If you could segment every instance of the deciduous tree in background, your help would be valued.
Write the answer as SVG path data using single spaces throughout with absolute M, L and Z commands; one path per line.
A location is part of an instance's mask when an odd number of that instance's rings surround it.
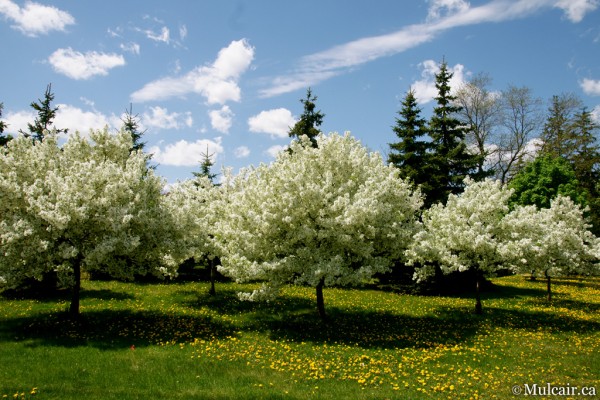
M 511 181 L 508 186 L 515 190 L 511 199 L 511 204 L 522 205 L 534 205 L 539 208 L 549 208 L 552 200 L 559 195 L 570 197 L 576 203 L 580 205 L 586 205 L 586 195 L 580 190 L 579 183 L 571 166 L 565 159 L 548 155 L 540 155 L 534 160 L 526 164 Z
M 485 174 L 486 169 L 486 159 L 494 158 L 493 154 L 499 149 L 491 146 L 491 140 L 494 128 L 498 125 L 500 110 L 499 104 L 500 96 L 490 91 L 488 87 L 491 83 L 491 78 L 485 74 L 478 74 L 470 80 L 462 85 L 456 90 L 455 101 L 460 107 L 458 115 L 464 125 L 470 128 L 466 133 L 466 140 L 469 146 L 476 151 L 479 156 L 477 170 L 479 175 Z
M 230 188 L 227 209 L 221 222 L 217 224 L 217 238 L 224 250 L 220 271 L 238 281 L 264 280 L 263 288 L 240 296 L 245 299 L 255 300 L 274 296 L 280 286 L 288 283 L 307 284 L 316 289 L 317 308 L 321 317 L 325 317 L 323 287 L 334 285 L 353 285 L 365 283 L 374 273 L 387 271 L 393 260 L 400 259 L 417 226 L 415 216 L 422 203 L 420 195 L 412 192 L 411 185 L 400 178 L 398 170 L 392 166 L 385 166 L 379 153 L 370 153 L 355 139 L 348 135 L 320 135 L 316 138 L 318 147 L 314 148 L 309 137 L 303 136 L 300 141 L 292 141 L 290 152 L 281 152 L 276 161 L 271 164 L 241 171 L 238 176 L 225 179 L 223 186 Z
M 153 273 L 160 276 L 175 274 L 176 266 L 171 254 L 173 234 L 177 228 L 162 201 L 162 180 L 146 168 L 146 157 L 139 152 L 130 153 L 132 142 L 128 131 L 112 135 L 105 131 L 90 132 L 91 142 L 76 133 L 60 148 L 56 132 L 47 133 L 42 141 L 32 141 L 22 136 L 11 141 L 7 149 L 0 152 L 0 213 L 2 217 L 0 228 L 0 284 L 6 287 L 13 287 L 26 277 L 40 278 L 48 271 L 56 270 L 63 282 L 74 290 L 69 312 L 75 316 L 79 314 L 79 295 L 82 270 L 90 271 L 98 270 L 120 278 L 131 278 L 137 274 Z

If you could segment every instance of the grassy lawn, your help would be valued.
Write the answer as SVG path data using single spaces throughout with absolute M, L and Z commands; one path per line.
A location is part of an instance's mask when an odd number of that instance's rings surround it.
M 71 322 L 63 315 L 68 306 L 68 294 L 42 299 L 13 299 L 0 296 L 0 399 L 264 399 L 365 399 L 369 398 L 514 399 L 512 385 L 594 386 L 600 392 L 600 278 L 558 279 L 553 281 L 554 299 L 550 304 L 545 299 L 545 281 L 530 282 L 519 276 L 494 279 L 496 289 L 483 295 L 484 316 L 473 315 L 474 300 L 470 297 L 422 297 L 362 289 L 325 289 L 325 304 L 331 320 L 323 324 L 316 315 L 314 289 L 289 287 L 277 301 L 262 304 L 239 302 L 235 292 L 253 287 L 218 283 L 216 297 L 207 296 L 208 283 L 148 284 L 109 282 L 83 282 L 81 321 Z

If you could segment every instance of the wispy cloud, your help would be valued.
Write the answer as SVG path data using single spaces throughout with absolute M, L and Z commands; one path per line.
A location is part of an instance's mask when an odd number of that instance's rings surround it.
M 153 129 L 175 129 L 190 128 L 193 123 L 191 112 L 182 113 L 176 112 L 170 112 L 165 108 L 157 106 L 155 107 L 150 107 L 149 112 L 145 112 L 142 116 L 141 121 L 143 128 Z
M 249 156 L 250 154 L 250 149 L 246 146 L 238 146 L 234 151 L 234 156 L 237 158 L 244 158 Z
M 12 27 L 20 31 L 27 36 L 34 37 L 54 31 L 65 31 L 67 26 L 75 24 L 75 18 L 70 14 L 53 6 L 48 6 L 34 2 L 26 2 L 23 7 L 9 0 L 0 0 L 0 13 L 7 19 L 14 23 Z
M 229 101 L 239 101 L 241 97 L 241 90 L 238 85 L 239 78 L 249 67 L 254 57 L 254 48 L 243 38 L 242 40 L 231 42 L 228 47 L 221 49 L 216 59 L 212 64 L 198 67 L 182 76 L 167 77 L 152 81 L 131 95 L 132 101 L 139 102 L 163 100 L 175 97 L 182 97 L 188 94 L 199 94 L 205 97 L 208 104 L 223 104 Z
M 260 91 L 261 96 L 270 97 L 300 89 L 347 72 L 353 68 L 380 58 L 397 54 L 432 40 L 438 35 L 450 29 L 463 26 L 494 22 L 499 22 L 523 18 L 546 8 L 558 8 L 564 11 L 568 19 L 573 22 L 578 22 L 589 12 L 595 10 L 600 0 L 493 0 L 483 5 L 473 6 L 463 0 L 432 0 L 424 23 L 407 26 L 397 31 L 383 35 L 362 38 L 305 56 L 299 60 L 297 67 L 285 75 L 272 78 L 268 87 Z
M 59 49 L 52 53 L 48 59 L 49 62 L 53 67 L 55 71 L 76 80 L 83 80 L 88 79 L 96 75 L 107 75 L 110 69 L 125 65 L 125 60 L 123 56 L 115 53 L 103 53 L 92 51 L 84 53 L 76 51 L 70 48 Z

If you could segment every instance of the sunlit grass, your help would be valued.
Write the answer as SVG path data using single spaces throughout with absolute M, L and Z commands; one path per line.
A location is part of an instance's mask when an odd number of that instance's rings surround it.
M 557 279 L 553 284 L 554 298 L 549 304 L 544 297 L 545 281 L 531 282 L 520 276 L 495 279 L 495 290 L 483 295 L 484 316 L 473 315 L 473 297 L 422 297 L 363 289 L 325 289 L 325 304 L 331 320 L 323 324 L 316 314 L 314 289 L 288 286 L 279 299 L 268 304 L 238 302 L 235 292 L 250 289 L 252 285 L 219 284 L 216 297 L 207 296 L 208 283 L 168 284 L 130 284 L 115 282 L 84 282 L 81 309 L 84 318 L 76 323 L 65 318 L 69 294 L 43 299 L 0 299 L 0 398 L 44 399 L 225 398 L 440 398 L 444 399 L 513 398 L 512 385 L 541 384 L 600 387 L 600 278 Z

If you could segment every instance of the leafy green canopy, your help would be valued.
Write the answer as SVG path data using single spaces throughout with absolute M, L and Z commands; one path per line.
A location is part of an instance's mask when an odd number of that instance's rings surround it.
M 585 206 L 586 202 L 586 198 L 585 194 L 581 189 L 579 183 L 571 166 L 566 160 L 560 157 L 553 157 L 549 155 L 543 155 L 526 164 L 515 176 L 508 186 L 514 190 L 514 192 L 510 200 L 512 205 L 534 205 L 540 208 L 549 208 L 552 200 L 559 195 L 565 196 L 570 198 L 577 204 Z

